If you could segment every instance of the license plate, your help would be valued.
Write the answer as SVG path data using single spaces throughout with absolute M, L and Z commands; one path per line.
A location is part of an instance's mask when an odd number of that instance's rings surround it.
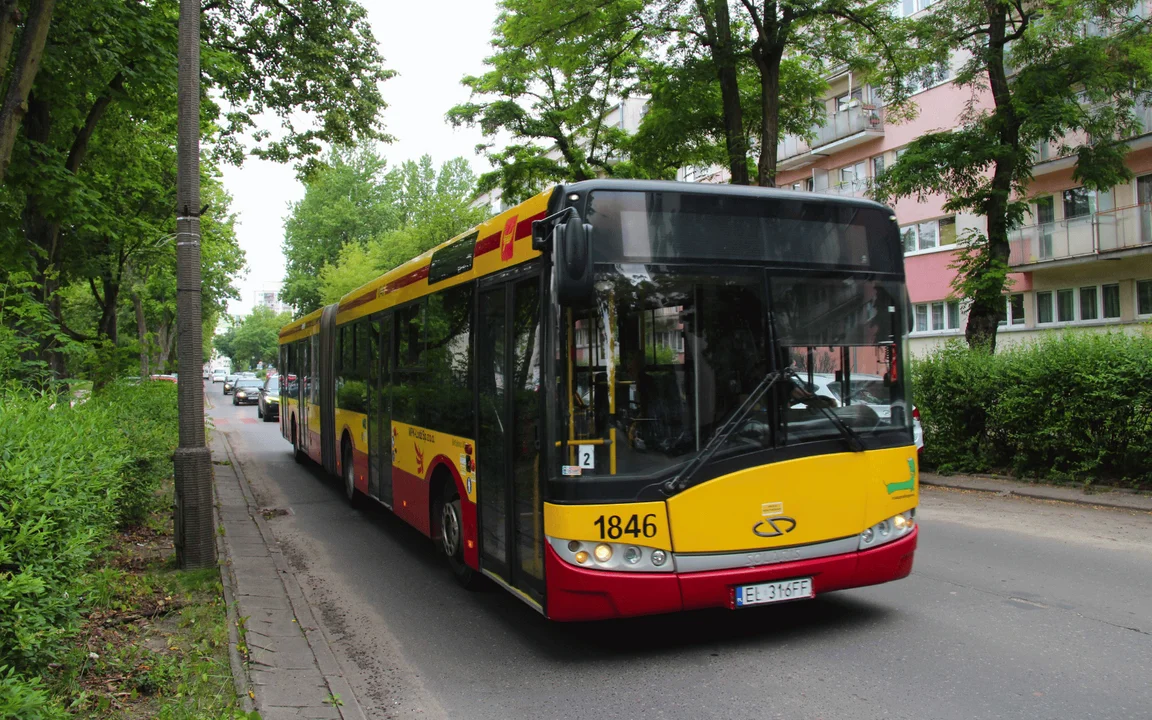
M 741 586 L 736 587 L 735 600 L 735 606 L 740 607 L 801 599 L 814 598 L 814 591 L 811 577 Z

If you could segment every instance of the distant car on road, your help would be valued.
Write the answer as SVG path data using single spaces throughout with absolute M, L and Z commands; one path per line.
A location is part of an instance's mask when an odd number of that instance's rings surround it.
M 223 394 L 226 395 L 231 394 L 239 377 L 236 375 L 227 375 L 224 381 L 223 388 Z
M 258 398 L 258 408 L 257 413 L 259 418 L 262 418 L 266 422 L 272 422 L 279 419 L 279 376 L 273 376 L 266 379 L 260 390 Z
M 216 369 L 212 371 L 211 377 L 212 383 L 224 382 L 227 377 L 226 371 L 222 369 Z
M 258 378 L 238 378 L 235 383 L 233 390 L 233 405 L 248 404 L 258 403 L 259 395 L 262 383 Z

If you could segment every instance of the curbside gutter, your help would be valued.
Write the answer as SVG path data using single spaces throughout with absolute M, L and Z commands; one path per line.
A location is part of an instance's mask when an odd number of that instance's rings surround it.
M 1152 513 L 1152 495 L 1118 489 L 1111 489 L 1087 492 L 1078 487 L 1046 485 L 998 478 L 967 476 L 962 475 L 948 476 L 922 472 L 920 476 L 920 485 L 993 493 L 1002 496 L 1014 496 L 1056 501 L 1084 505 Z

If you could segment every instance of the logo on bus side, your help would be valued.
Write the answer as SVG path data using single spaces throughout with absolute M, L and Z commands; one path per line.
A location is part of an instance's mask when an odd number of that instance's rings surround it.
M 517 226 L 518 215 L 514 215 L 506 221 L 501 239 L 500 254 L 501 261 L 508 261 L 512 259 L 514 252 L 514 244 Z
M 753 526 L 753 533 L 761 537 L 768 538 L 777 537 L 792 532 L 798 524 L 794 518 L 783 515 L 783 502 L 762 503 L 761 512 L 763 519 Z

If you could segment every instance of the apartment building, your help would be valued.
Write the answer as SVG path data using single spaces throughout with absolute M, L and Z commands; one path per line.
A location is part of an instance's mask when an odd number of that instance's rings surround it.
M 1006 294 L 999 341 L 1001 348 L 1054 329 L 1133 329 L 1152 319 L 1152 108 L 1140 108 L 1142 129 L 1128 141 L 1127 164 L 1136 178 L 1102 193 L 1081 188 L 1072 178 L 1074 157 L 1060 157 L 1058 143 L 1042 144 L 1034 149 L 1033 181 L 1029 189 L 1030 217 L 1011 235 L 1010 288 Z M 863 197 L 876 177 L 920 134 L 957 127 L 972 91 L 954 86 L 950 79 L 963 60 L 955 56 L 951 64 L 926 71 L 913 98 L 920 110 L 915 120 L 898 124 L 887 123 L 877 93 L 846 70 L 830 78 L 824 125 L 812 128 L 810 140 L 789 135 L 779 142 L 778 186 L 795 190 Z M 903 236 L 909 292 L 913 306 L 912 351 L 921 355 L 951 338 L 962 337 L 967 317 L 961 304 L 953 298 L 952 281 L 955 276 L 956 243 L 969 229 L 985 230 L 984 218 L 970 214 L 945 212 L 943 196 L 901 199 L 894 206 Z M 680 176 L 687 180 L 706 173 L 685 171 Z M 988 96 L 976 98 L 978 104 L 991 102 Z

